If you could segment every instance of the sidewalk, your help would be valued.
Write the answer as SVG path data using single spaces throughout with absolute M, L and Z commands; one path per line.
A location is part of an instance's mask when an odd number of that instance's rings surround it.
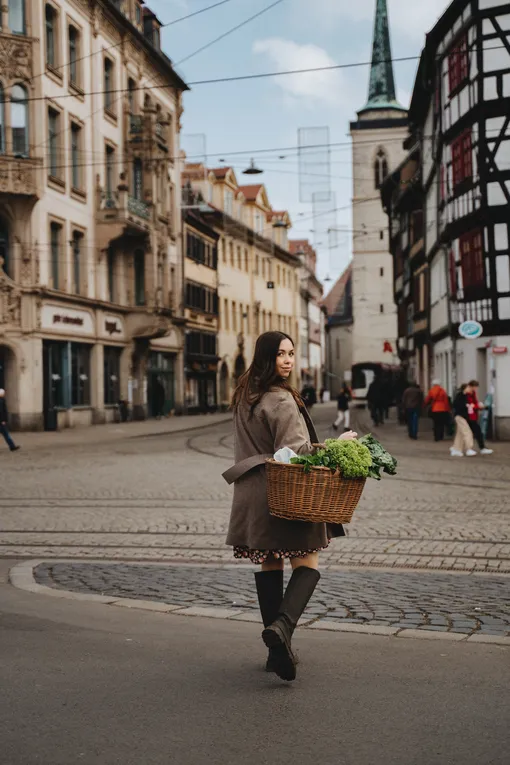
M 162 436 L 210 427 L 231 421 L 232 416 L 229 412 L 212 414 L 172 417 L 167 417 L 160 420 L 149 420 L 71 428 L 64 429 L 56 432 L 20 432 L 14 434 L 16 442 L 25 450 L 33 450 L 41 448 L 56 448 L 104 442 L 116 441 L 126 439 L 153 436 Z

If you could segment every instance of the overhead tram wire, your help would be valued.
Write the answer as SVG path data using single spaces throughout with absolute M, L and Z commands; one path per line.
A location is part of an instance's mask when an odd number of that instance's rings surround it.
M 320 72 L 371 66 L 374 64 L 407 62 L 420 59 L 420 56 L 410 56 L 408 57 L 395 57 L 373 61 L 356 62 L 334 65 L 293 70 L 277 71 L 215 78 L 204 80 L 190 81 L 186 83 L 190 87 L 209 84 L 217 84 L 269 78 L 283 76 L 295 76 L 301 74 L 311 74 Z M 134 88 L 118 88 L 107 91 L 110 94 L 143 91 L 148 91 L 168 87 L 165 83 L 149 86 L 141 86 Z M 103 95 L 107 92 L 103 89 L 95 91 L 84 91 L 83 96 Z M 52 100 L 76 97 L 71 93 L 52 95 Z M 26 98 L 23 103 L 48 100 L 45 96 Z M 232 33 L 233 29 L 207 44 L 206 48 L 217 42 L 226 35 Z M 488 51 L 506 48 L 503 44 L 485 49 Z M 200 52 L 203 48 L 191 54 L 188 58 Z M 85 57 L 86 58 L 96 55 L 96 52 Z M 174 67 L 183 62 L 172 63 Z M 4 103 L 7 99 L 3 98 L 0 103 Z M 32 79 L 42 76 L 43 72 Z M 66 68 L 67 64 L 59 68 Z M 277 0 L 278 3 L 284 0 Z M 115 44 L 112 48 L 120 44 Z M 106 47 L 105 51 L 110 49 Z

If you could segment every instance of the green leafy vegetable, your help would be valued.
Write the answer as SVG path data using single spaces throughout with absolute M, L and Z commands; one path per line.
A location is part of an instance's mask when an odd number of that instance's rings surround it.
M 359 439 L 359 442 L 367 447 L 372 457 L 372 464 L 369 470 L 369 476 L 377 480 L 381 480 L 381 470 L 390 475 L 396 475 L 397 460 L 385 450 L 381 443 L 370 434 Z
M 363 478 L 368 477 L 372 464 L 372 459 L 369 449 L 358 440 L 346 440 L 330 439 L 325 442 L 325 448 L 318 450 L 315 454 L 292 458 L 290 463 L 304 465 L 306 473 L 313 467 L 327 467 L 334 471 L 338 469 L 345 478 Z

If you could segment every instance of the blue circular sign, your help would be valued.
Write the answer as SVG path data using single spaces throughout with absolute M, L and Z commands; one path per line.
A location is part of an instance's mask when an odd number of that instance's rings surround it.
M 483 334 L 483 327 L 479 322 L 470 320 L 462 323 L 459 327 L 459 333 L 461 337 L 468 339 L 476 339 Z

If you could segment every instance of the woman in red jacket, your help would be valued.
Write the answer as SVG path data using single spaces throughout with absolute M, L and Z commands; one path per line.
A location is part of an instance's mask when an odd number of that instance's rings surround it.
M 432 381 L 432 387 L 425 400 L 424 405 L 431 405 L 431 414 L 434 426 L 434 441 L 444 441 L 445 429 L 450 418 L 451 407 L 448 395 L 444 388 L 441 387 L 440 382 L 438 379 Z

